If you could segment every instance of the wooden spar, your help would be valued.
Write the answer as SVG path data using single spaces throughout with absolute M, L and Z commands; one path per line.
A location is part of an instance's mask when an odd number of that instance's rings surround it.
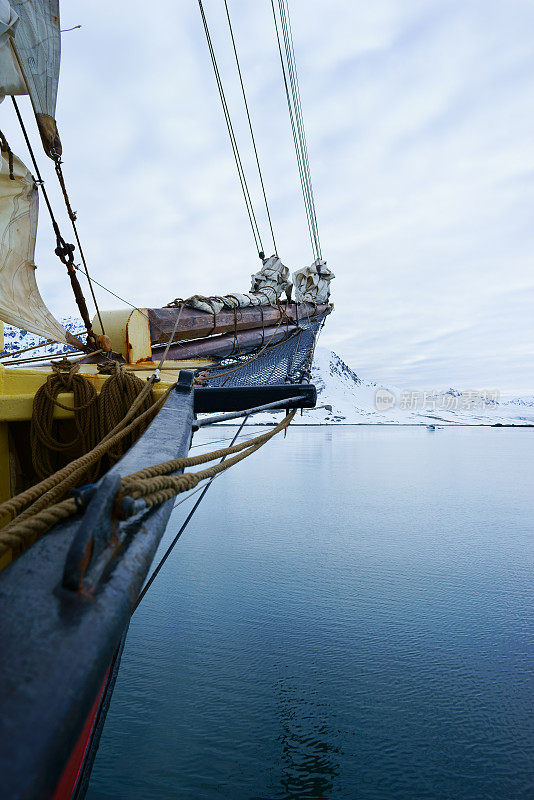
M 282 303 L 278 306 L 252 306 L 237 309 L 237 314 L 232 310 L 225 309 L 216 315 L 186 307 L 181 312 L 179 328 L 174 337 L 174 341 L 180 341 L 200 338 L 212 335 L 272 326 L 284 319 L 280 327 L 285 326 L 286 322 L 295 324 L 298 318 L 303 320 L 307 317 L 314 317 L 330 312 L 333 307 L 329 304 L 315 305 L 304 303 L 297 307 L 295 303 Z M 172 334 L 177 316 L 180 312 L 179 306 L 159 309 L 147 309 L 150 326 L 150 338 L 153 345 L 167 342 Z
M 245 354 L 254 349 L 267 343 L 271 346 L 284 340 L 297 331 L 297 325 L 284 325 L 279 327 L 271 326 L 264 328 L 258 328 L 251 330 L 239 331 L 235 334 L 224 334 L 203 339 L 174 344 L 169 348 L 168 359 L 173 360 L 181 360 L 193 358 L 219 357 L 224 358 L 234 354 Z M 157 362 L 161 357 L 164 345 L 155 345 L 152 351 L 153 360 Z

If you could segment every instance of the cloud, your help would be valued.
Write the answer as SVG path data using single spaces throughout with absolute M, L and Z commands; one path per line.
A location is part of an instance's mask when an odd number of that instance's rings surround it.
M 337 277 L 332 289 L 336 308 L 323 332 L 323 344 L 334 348 L 362 375 L 398 385 L 430 387 L 437 385 L 496 386 L 503 391 L 534 392 L 530 343 L 533 339 L 532 292 L 534 160 L 530 123 L 534 116 L 534 52 L 530 43 L 534 9 L 530 4 L 492 0 L 351 3 L 291 1 L 293 29 L 323 253 Z M 91 270 L 97 279 L 136 305 L 158 306 L 177 296 L 244 289 L 258 265 L 232 158 L 197 6 L 162 0 L 155 7 L 118 0 L 111 13 L 107 2 L 63 4 L 63 28 L 82 23 L 82 29 L 64 34 L 58 122 L 64 145 L 64 168 Z M 233 0 L 230 4 L 280 255 L 292 269 L 311 261 L 311 255 L 269 5 Z M 207 1 L 206 10 L 268 252 L 271 248 L 223 8 Z M 42 207 L 38 246 L 39 284 L 52 309 L 59 314 L 73 311 L 69 287 Z M 7 101 L 2 107 L 3 127 L 14 149 L 25 156 Z M 51 164 L 42 164 L 55 207 L 61 208 Z M 101 306 L 114 307 L 118 302 L 99 290 Z M 29 105 L 22 100 L 26 121 L 31 124 Z

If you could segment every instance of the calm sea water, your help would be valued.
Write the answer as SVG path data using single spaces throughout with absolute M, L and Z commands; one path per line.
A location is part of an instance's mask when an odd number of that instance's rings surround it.
M 185 534 L 132 621 L 121 668 L 88 793 L 89 800 L 192 798 L 196 800 L 271 800 L 345 798 L 370 800 L 514 800 L 534 798 L 532 683 L 534 486 L 532 481 L 534 429 L 452 428 L 430 432 L 423 428 L 345 427 L 341 428 L 294 428 L 214 483 Z M 186 503 L 176 510 L 165 537 L 169 542 L 190 506 Z M 232 435 L 232 428 L 202 432 L 204 440 Z

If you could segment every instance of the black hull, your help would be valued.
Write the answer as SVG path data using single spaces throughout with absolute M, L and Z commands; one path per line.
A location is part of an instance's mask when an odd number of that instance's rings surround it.
M 174 498 L 143 511 L 123 522 L 112 519 L 118 477 L 188 454 L 196 412 L 243 410 L 264 402 L 280 402 L 290 407 L 314 407 L 317 392 L 312 385 L 231 386 L 192 389 L 192 374 L 182 371 L 177 385 L 145 433 L 101 480 L 84 513 L 56 526 L 38 540 L 25 553 L 0 573 L 0 605 L 2 612 L 0 635 L 0 776 L 2 800 L 81 800 L 84 796 L 112 692 L 129 621 L 174 504 Z M 92 547 L 88 565 L 79 566 L 86 557 L 88 528 Z
M 172 510 L 173 499 L 146 511 L 119 526 L 127 526 L 127 545 L 118 554 L 107 578 L 89 595 L 65 589 L 62 585 L 65 562 L 71 543 L 84 518 L 77 517 L 57 526 L 2 572 L 0 583 L 0 606 L 2 610 L 2 625 L 0 637 L 0 768 L 2 797 L 11 800 L 45 799 L 53 797 L 58 781 L 95 702 L 129 619 Z M 189 450 L 194 412 L 194 391 L 173 391 L 145 434 L 110 472 L 124 475 L 153 464 L 186 455 Z

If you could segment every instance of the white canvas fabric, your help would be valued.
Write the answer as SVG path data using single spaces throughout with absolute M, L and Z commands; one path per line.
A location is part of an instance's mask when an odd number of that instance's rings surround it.
M 55 115 L 60 66 L 61 42 L 59 7 L 59 0 L 11 0 L 11 7 L 19 18 L 13 39 L 13 45 L 30 96 L 45 149 L 50 156 L 54 150 L 60 152 L 61 147 L 55 121 Z
M 13 181 L 10 177 L 7 153 L 2 151 L 0 177 L 0 319 L 21 329 L 67 344 L 67 333 L 46 307 L 36 283 L 34 257 L 38 210 L 38 199 L 37 188 L 30 173 L 21 160 L 13 156 Z
M 293 283 L 295 290 L 295 299 L 299 302 L 306 302 L 319 304 L 328 302 L 330 295 L 330 282 L 336 276 L 326 267 L 326 261 L 318 259 L 310 266 L 304 268 L 293 273 Z
M 0 103 L 8 95 L 28 94 L 28 91 L 15 54 L 12 46 L 12 42 L 19 18 L 7 0 L 0 0 Z
M 187 306 L 214 314 L 217 314 L 225 308 L 229 309 L 263 305 L 276 304 L 280 297 L 282 292 L 290 288 L 289 271 L 277 256 L 272 256 L 264 260 L 262 269 L 252 276 L 251 293 L 235 293 L 222 296 L 213 296 L 207 297 L 195 295 L 184 301 Z
M 214 314 L 217 314 L 225 308 L 230 309 L 242 307 L 261 305 L 263 300 L 251 294 L 244 294 L 236 293 L 231 295 L 219 296 L 208 296 L 195 295 L 185 300 L 185 305 L 192 308 Z
M 274 255 L 263 261 L 263 265 L 260 271 L 252 275 L 251 292 L 265 292 L 263 291 L 274 289 L 278 300 L 283 292 L 291 289 L 291 283 L 289 279 L 289 269 L 283 264 L 278 256 Z

